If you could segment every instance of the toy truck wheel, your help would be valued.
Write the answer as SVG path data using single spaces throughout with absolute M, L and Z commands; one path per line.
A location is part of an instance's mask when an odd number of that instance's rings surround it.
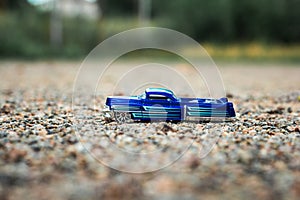
M 127 123 L 132 121 L 131 116 L 131 114 L 127 112 L 114 112 L 115 120 L 119 123 Z

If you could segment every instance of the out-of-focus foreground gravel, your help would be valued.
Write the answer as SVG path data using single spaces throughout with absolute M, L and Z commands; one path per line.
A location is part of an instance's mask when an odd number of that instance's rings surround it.
M 237 115 L 236 121 L 220 124 L 225 127 L 212 151 L 205 158 L 200 159 L 198 153 L 201 146 L 201 136 L 204 130 L 217 124 L 209 123 L 137 123 L 119 126 L 114 122 L 107 123 L 99 108 L 89 108 L 99 114 L 94 120 L 99 124 L 98 134 L 77 137 L 72 122 L 72 87 L 79 63 L 65 62 L 0 62 L 0 199 L 208 199 L 300 199 L 300 193 L 300 78 L 300 68 L 296 66 L 267 65 L 251 64 L 241 66 L 237 64 L 233 66 L 228 65 L 220 67 L 229 99 L 234 102 Z M 98 147 L 102 137 L 108 138 L 122 148 L 139 150 L 140 146 L 147 149 L 164 148 L 162 156 L 171 156 L 181 141 L 195 141 L 182 158 L 170 166 L 152 173 L 137 174 L 123 173 L 105 166 L 93 158 L 81 144 L 86 144 L 91 152 L 108 157 L 115 155 L 103 155 L 107 151 Z M 170 137 L 177 137 L 177 142 L 168 143 Z M 147 137 L 140 137 L 146 131 Z

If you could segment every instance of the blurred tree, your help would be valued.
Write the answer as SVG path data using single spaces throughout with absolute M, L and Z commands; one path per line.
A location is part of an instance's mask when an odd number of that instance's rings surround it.
M 0 10 L 17 10 L 24 9 L 26 7 L 32 7 L 28 2 L 27 0 L 0 0 Z
M 144 26 L 147 25 L 148 25 L 149 22 L 151 17 L 151 0 L 138 0 L 138 12 L 140 25 Z
M 100 10 L 103 17 L 122 16 L 132 16 L 136 15 L 138 8 L 138 0 L 97 0 L 98 5 L 99 9 Z
M 54 49 L 57 49 L 61 47 L 63 42 L 63 26 L 61 12 L 58 10 L 59 6 L 60 6 L 58 1 L 56 0 L 52 0 L 53 7 L 51 12 L 50 23 L 50 42 L 52 47 L 54 47 Z
M 225 0 L 191 0 L 187 1 L 179 0 L 172 0 L 172 2 L 165 0 L 153 0 L 153 13 L 154 19 L 159 21 L 161 25 L 181 31 L 200 41 L 228 42 L 237 41 L 251 41 L 255 40 L 283 42 L 300 42 L 300 0 Z
M 168 0 L 163 0 L 159 1 L 153 1 L 154 17 L 159 18 L 164 18 L 168 27 L 181 31 L 189 35 L 198 40 L 216 40 L 221 41 L 230 39 L 232 35 L 232 17 L 230 0 L 215 0 L 211 1 L 203 0 L 191 0 L 187 1 L 177 0 L 173 0 L 171 4 Z
M 284 2 L 285 6 L 285 10 L 284 14 L 280 16 L 281 18 L 281 22 L 284 26 L 282 27 L 278 27 L 277 25 L 277 30 L 280 29 L 280 34 L 278 39 L 290 43 L 295 41 L 300 42 L 300 0 L 285 0 Z

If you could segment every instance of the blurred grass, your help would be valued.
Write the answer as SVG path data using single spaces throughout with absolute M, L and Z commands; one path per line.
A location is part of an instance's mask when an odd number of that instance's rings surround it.
M 117 17 L 112 17 L 108 18 L 104 18 L 99 24 L 100 24 L 100 32 L 102 40 L 103 40 L 114 35 L 127 30 L 140 27 L 139 26 L 139 22 L 137 18 L 129 17 L 121 17 L 123 18 Z
M 224 45 L 220 45 L 208 43 L 203 44 L 203 46 L 212 58 L 223 60 L 237 60 L 254 61 L 287 62 L 300 62 L 300 44 L 287 45 L 277 44 L 267 44 L 256 42 L 251 43 L 237 44 L 238 43 Z M 192 55 L 193 50 L 189 50 Z
M 300 63 L 300 44 L 290 44 L 268 43 L 261 42 L 227 43 L 226 44 L 220 43 L 207 42 L 202 44 L 201 44 L 212 58 L 223 61 L 247 61 L 251 62 L 255 61 L 262 62 L 285 62 Z M 123 18 L 113 17 L 101 21 L 100 26 L 101 34 L 101 38 L 107 38 L 113 35 L 129 29 L 135 28 L 139 27 L 139 21 L 135 18 Z M 172 60 L 173 61 L 180 60 L 174 54 L 161 51 L 153 50 L 142 50 L 133 52 L 126 55 L 123 59 L 146 59 L 150 57 Z M 192 56 L 197 56 L 194 49 L 186 49 L 186 53 Z M 155 26 L 161 23 L 157 21 L 153 21 L 149 26 Z
M 278 45 L 266 45 L 257 43 L 245 44 L 235 44 L 223 46 L 218 45 L 214 44 L 207 43 L 203 45 L 203 46 L 211 58 L 216 61 L 227 62 L 243 62 L 272 63 L 288 63 L 295 64 L 300 67 L 300 45 L 297 45 L 290 47 Z M 185 60 L 177 55 L 163 50 L 151 49 L 143 49 L 127 53 L 119 58 L 127 61 L 142 60 L 150 62 L 162 60 L 174 62 L 186 62 Z M 195 49 L 186 49 L 185 51 L 186 55 L 193 57 L 200 57 L 195 53 Z

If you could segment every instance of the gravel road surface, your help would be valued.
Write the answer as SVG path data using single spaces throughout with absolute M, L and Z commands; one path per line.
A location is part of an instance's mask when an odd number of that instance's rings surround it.
M 101 106 L 105 99 L 103 95 L 95 98 L 99 107 L 88 107 L 86 116 L 90 116 L 89 122 L 98 128 L 91 132 L 87 124 L 74 127 L 74 113 L 72 109 L 72 89 L 80 62 L 42 62 L 0 61 L 0 199 L 167 199 L 300 199 L 300 67 L 296 65 L 280 64 L 218 64 L 229 100 L 234 103 L 237 114 L 237 119 L 231 122 L 213 123 L 169 123 L 165 122 L 118 124 L 103 115 Z M 130 160 L 110 149 L 112 145 L 118 149 L 136 153 L 144 153 L 159 151 L 154 160 Z M 208 139 L 213 136 L 217 137 L 216 143 L 208 155 L 200 159 Z M 145 173 L 125 173 L 112 168 L 108 165 L 122 167 L 128 171 L 159 168 L 159 170 Z M 178 69 L 183 69 L 188 79 L 193 80 L 193 74 L 186 65 L 173 63 Z M 128 63 L 117 67 L 111 77 L 104 80 L 108 82 L 122 69 L 132 64 Z M 216 135 L 210 131 L 214 129 L 222 130 Z M 171 160 L 170 166 L 164 165 Z M 186 152 L 185 146 L 190 147 Z

